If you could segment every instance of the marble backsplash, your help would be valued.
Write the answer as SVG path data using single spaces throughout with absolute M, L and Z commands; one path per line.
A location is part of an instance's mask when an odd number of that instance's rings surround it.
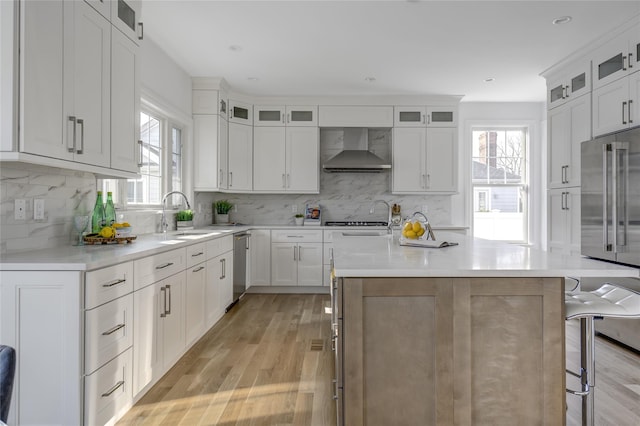
M 444 195 L 391 195 L 391 172 L 373 173 L 327 173 L 320 171 L 320 194 L 239 194 L 197 193 L 193 205 L 196 210 L 195 221 L 197 226 L 205 226 L 215 222 L 211 205 L 217 200 L 226 199 L 235 205 L 235 210 L 230 213 L 230 221 L 239 223 L 256 224 L 294 225 L 293 205 L 302 213 L 306 204 L 319 204 L 322 209 L 322 221 L 343 220 L 387 220 L 386 208 L 380 204 L 376 205 L 374 214 L 369 213 L 373 201 L 378 199 L 401 205 L 401 215 L 405 216 L 417 211 L 423 211 L 433 224 L 442 226 L 451 225 L 451 197 Z M 339 129 L 322 129 L 320 137 L 320 163 L 340 152 L 343 147 L 343 132 Z M 369 129 L 369 149 L 377 155 L 385 159 L 391 159 L 391 129 Z
M 192 206 L 196 213 L 194 217 L 195 226 L 206 226 L 214 223 L 212 204 L 217 200 L 226 199 L 236 205 L 229 219 L 234 222 L 261 225 L 294 225 L 293 205 L 302 213 L 306 204 L 319 204 L 322 208 L 322 221 L 339 220 L 387 220 L 386 208 L 380 204 L 376 205 L 375 214 L 368 213 L 374 200 L 380 199 L 401 205 L 403 216 L 419 211 L 424 211 L 433 225 L 440 226 L 451 225 L 451 196 L 393 195 L 390 191 L 391 173 L 327 173 L 320 171 L 320 194 L 242 194 L 196 193 Z M 0 168 L 0 253 L 27 251 L 73 244 L 77 235 L 72 226 L 73 216 L 77 214 L 90 214 L 94 206 L 96 193 L 96 178 L 94 174 L 22 163 L 3 163 Z M 125 221 L 131 222 L 137 235 L 159 231 L 160 210 L 118 210 Z M 320 152 L 321 162 L 340 152 L 343 146 L 342 131 L 338 129 L 321 129 Z M 391 155 L 391 130 L 369 130 L 369 148 L 379 156 L 388 159 Z M 33 220 L 33 199 L 45 199 L 45 220 Z M 15 220 L 14 215 L 15 199 L 26 199 L 26 220 Z M 173 210 L 167 218 L 174 219 Z

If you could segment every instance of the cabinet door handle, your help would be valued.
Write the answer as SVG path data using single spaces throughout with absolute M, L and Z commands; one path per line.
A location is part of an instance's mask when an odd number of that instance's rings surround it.
M 160 265 L 154 268 L 158 270 L 163 269 L 172 265 L 174 264 L 171 262 L 167 262 L 166 264 Z
M 229 187 L 232 187 L 232 175 L 233 177 L 231 170 L 229 173 Z
M 160 290 L 160 291 L 164 293 L 163 296 L 163 307 L 162 312 L 160 315 L 161 319 L 162 318 L 166 317 L 167 296 L 165 287 L 161 287 Z
M 298 261 L 302 261 L 302 247 L 298 246 Z
M 287 173 L 286 176 L 286 187 L 289 188 L 290 188 L 290 174 Z
M 427 189 L 430 188 L 430 174 L 427 174 L 426 177 L 426 187 Z
M 285 124 L 285 116 L 283 113 L 282 118 L 282 122 L 281 120 L 282 124 Z
M 285 188 L 286 188 L 286 181 L 285 174 L 282 174 L 282 187 Z
M 427 124 L 431 124 L 431 114 L 427 114 Z
M 220 185 L 224 184 L 223 183 L 223 171 L 224 170 L 220 169 L 220 178 L 219 176 Z
M 633 68 L 633 63 L 632 61 L 633 53 L 629 53 L 628 56 L 628 68 Z
M 201 266 L 197 268 L 192 271 L 193 272 L 195 273 L 200 271 L 206 268 L 203 266 Z
M 74 116 L 69 116 L 68 121 L 72 123 L 70 132 L 69 129 L 69 122 L 67 127 L 68 131 L 67 136 L 67 148 L 69 152 L 74 152 L 75 150 L 76 138 L 76 117 Z
M 83 154 L 84 144 L 84 120 L 82 119 L 77 119 L 77 124 L 80 125 L 80 148 L 76 150 L 77 155 L 78 154 Z
M 196 257 L 200 256 L 204 254 L 204 252 L 197 252 L 199 253 L 195 253 L 190 256 L 192 257 Z
M 570 97 L 570 96 L 571 90 L 570 92 L 571 87 L 569 86 L 565 86 L 566 92 L 566 98 Z
M 426 124 L 426 115 L 424 114 L 422 114 L 422 124 Z
M 623 56 L 622 59 L 623 59 L 622 64 L 622 70 L 625 71 L 627 70 L 627 66 L 625 65 L 625 61 L 626 62 L 628 58 L 627 56 Z
M 121 329 L 125 327 L 125 324 L 119 324 L 101 334 L 105 336 L 110 335 Z
M 125 382 L 124 381 L 120 381 L 117 383 L 110 389 L 106 392 L 101 395 L 103 397 L 107 397 L 114 393 L 117 389 L 124 385 Z
M 629 100 L 628 103 L 628 110 L 627 108 L 628 116 L 628 121 L 630 124 L 633 123 L 632 115 L 631 110 L 632 105 L 633 101 L 634 100 Z
M 627 105 L 627 101 L 624 101 L 622 104 L 622 124 L 628 124 L 626 120 L 625 122 L 625 108 Z
M 293 246 L 293 261 L 297 261 L 297 252 L 296 250 L 297 246 Z
M 290 123 L 291 121 L 291 113 L 288 113 L 287 116 L 287 123 Z
M 126 278 L 124 279 L 117 279 L 113 281 L 108 283 L 102 284 L 102 287 L 112 287 L 119 284 L 126 282 Z
M 221 274 L 219 278 L 221 280 L 225 278 L 225 259 L 223 258 L 224 259 L 220 259 L 220 268 Z
M 166 287 L 168 295 L 168 309 L 166 312 L 167 316 L 171 314 L 172 303 L 171 298 L 171 287 L 170 285 L 166 285 Z
M 138 140 L 139 152 L 138 167 L 142 167 L 143 163 L 143 142 L 142 140 Z
M 143 40 L 144 36 L 144 27 L 142 22 L 139 22 L 138 24 L 138 28 L 140 29 L 138 38 L 139 40 Z

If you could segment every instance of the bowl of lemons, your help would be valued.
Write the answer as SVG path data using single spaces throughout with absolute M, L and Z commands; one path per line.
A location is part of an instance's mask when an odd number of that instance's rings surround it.
M 404 218 L 401 225 L 401 232 L 400 241 L 417 241 L 434 239 L 433 231 L 425 215 L 419 212 L 417 212 L 412 215 Z

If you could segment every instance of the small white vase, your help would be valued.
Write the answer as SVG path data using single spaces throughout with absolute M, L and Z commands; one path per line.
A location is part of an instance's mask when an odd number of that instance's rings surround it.
M 296 225 L 298 226 L 302 226 L 304 223 L 304 217 L 296 217 L 295 220 Z
M 229 214 L 217 214 L 216 212 L 216 223 L 219 224 L 228 224 L 229 222 Z

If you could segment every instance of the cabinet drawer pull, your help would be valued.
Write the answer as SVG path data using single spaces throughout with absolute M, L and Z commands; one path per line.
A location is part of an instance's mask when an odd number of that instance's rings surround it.
M 102 287 L 112 287 L 119 284 L 126 282 L 126 278 L 124 279 L 117 279 L 109 283 L 103 284 L 102 283 Z
M 142 22 L 141 22 L 137 24 L 139 25 L 137 26 L 141 29 L 140 30 L 138 38 L 139 40 L 143 40 L 144 36 L 144 27 Z
M 171 266 L 174 264 L 171 262 L 167 262 L 167 263 L 162 265 L 156 266 L 155 270 L 156 269 L 159 270 L 159 269 L 163 269 L 167 267 Z
M 139 151 L 138 154 L 139 155 L 138 162 L 138 167 L 142 167 L 143 163 L 143 151 L 144 147 L 143 146 L 144 142 L 142 140 L 138 140 Z
M 105 336 L 110 335 L 121 329 L 125 327 L 125 324 L 119 324 L 101 334 Z
M 634 100 L 629 100 L 628 103 L 628 110 L 627 108 L 628 114 L 628 121 L 630 124 L 633 123 L 632 115 L 631 110 L 632 105 L 633 101 Z
M 206 268 L 203 266 L 201 266 L 197 268 L 192 271 L 192 272 L 196 273 L 194 272 L 198 272 Z
M 628 57 L 627 56 L 623 56 L 622 59 L 622 70 L 625 71 L 627 70 L 627 66 L 625 64 L 627 60 Z
M 204 254 L 204 252 L 197 252 L 199 253 L 195 253 L 190 256 L 192 257 L 196 257 Z
M 623 101 L 625 102 L 622 102 L 622 124 L 627 124 L 627 121 L 625 119 L 625 108 L 627 105 L 627 101 Z
M 304 238 L 304 236 L 302 235 L 287 235 L 287 238 Z
M 167 301 L 166 288 L 161 286 L 160 291 L 164 293 L 163 298 L 163 310 L 161 314 L 160 312 L 160 317 L 162 318 L 166 317 L 166 311 Z
M 124 381 L 120 381 L 117 383 L 110 389 L 106 392 L 102 394 L 102 397 L 107 397 L 114 393 L 117 389 L 123 386 L 125 382 Z
M 170 285 L 166 285 L 166 287 L 168 295 L 168 309 L 165 313 L 168 315 L 172 314 L 171 313 L 172 304 L 171 295 L 171 287 Z

